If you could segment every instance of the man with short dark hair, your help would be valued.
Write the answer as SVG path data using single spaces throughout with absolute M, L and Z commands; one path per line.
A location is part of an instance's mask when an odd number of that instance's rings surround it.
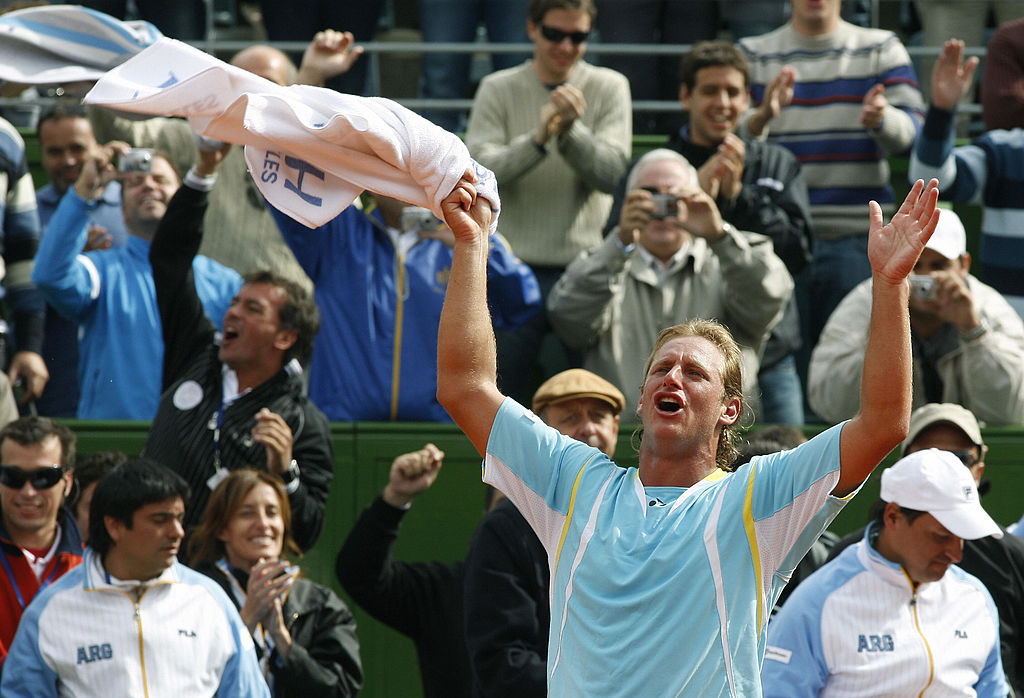
M 84 161 L 73 186 L 68 188 L 53 215 L 39 249 L 32 277 L 50 304 L 63 315 L 76 321 L 81 332 L 80 345 L 78 418 L 150 420 L 155 415 L 160 395 L 160 367 L 164 349 L 157 312 L 153 277 L 148 258 L 151 241 L 170 199 L 180 185 L 180 177 L 165 154 L 150 151 L 148 160 L 137 171 L 117 172 L 118 160 L 129 152 L 125 143 L 111 143 L 95 149 Z M 124 247 L 80 254 L 87 239 L 91 211 L 97 207 L 106 188 L 115 178 L 121 180 L 121 202 L 128 239 Z M 195 260 L 192 272 L 208 315 L 219 318 L 241 281 L 237 273 L 203 256 Z
M 981 580 L 991 595 L 999 614 L 1001 656 L 1006 676 L 1016 695 L 1024 695 L 1024 647 L 1021 643 L 1021 634 L 1024 630 L 1024 541 L 1000 527 L 1003 536 L 992 535 L 964 541 L 962 557 L 957 566 Z M 957 457 L 970 472 L 977 486 L 980 495 L 984 496 L 990 483 L 982 480 L 988 447 L 984 444 L 979 423 L 972 413 L 960 405 L 949 403 L 929 403 L 915 409 L 912 414 L 908 434 L 901 447 L 901 456 L 932 448 L 950 452 Z M 848 546 L 856 543 L 865 536 L 861 529 L 848 535 L 838 542 L 829 555 L 829 562 Z
M 6 574 L 0 576 L 0 671 L 25 608 L 39 592 L 60 576 L 81 562 L 82 542 L 77 525 L 64 503 L 72 488 L 75 456 L 75 435 L 65 426 L 44 417 L 27 416 L 13 421 L 0 430 L 0 561 Z
M 475 160 L 495 173 L 502 195 L 501 232 L 509 241 L 516 255 L 534 270 L 544 299 L 574 256 L 600 242 L 602 228 L 612 204 L 612 192 L 626 170 L 631 146 L 631 102 L 628 82 L 622 74 L 584 61 L 596 13 L 593 0 L 530 0 L 525 26 L 534 48 L 532 59 L 518 66 L 493 73 L 482 80 L 471 111 L 465 135 L 466 144 Z M 541 346 L 552 329 L 543 310 L 516 330 L 499 334 L 502 385 L 526 403 L 537 383 L 536 375 L 547 376 L 576 363 L 557 342 L 543 371 L 537 371 Z
M 913 452 L 882 473 L 880 512 L 861 541 L 805 579 L 770 623 L 761 680 L 765 697 L 920 695 L 927 693 L 1003 698 L 1008 694 L 999 651 L 999 624 L 992 598 L 980 580 L 955 566 L 961 559 L 964 541 L 1004 534 L 981 507 L 974 479 L 954 454 L 936 448 Z
M 473 675 L 473 694 L 479 697 L 513 696 L 517 698 L 543 697 L 547 695 L 548 634 L 550 621 L 548 555 L 525 517 L 509 499 L 503 498 L 486 514 L 476 529 L 465 560 L 465 634 Z M 612 459 L 617 445 L 620 415 L 626 399 L 615 386 L 594 373 L 581 369 L 568 369 L 548 379 L 535 392 L 532 403 L 534 413 L 561 433 L 597 449 Z
M 689 117 L 688 123 L 671 136 L 666 147 L 682 154 L 697 169 L 702 190 L 714 198 L 724 220 L 736 228 L 770 237 L 774 251 L 795 279 L 810 261 L 810 216 L 807 186 L 796 158 L 786 148 L 757 139 L 741 138 L 737 131 L 740 119 L 750 105 L 749 68 L 743 53 L 731 42 L 710 41 L 697 43 L 681 60 L 679 98 Z M 761 394 L 761 419 L 767 423 L 803 424 L 803 394 L 794 356 L 801 346 L 800 321 L 795 298 L 791 297 L 778 324 L 770 331 L 757 377 Z M 612 224 L 617 221 L 614 208 Z
M 191 267 L 203 237 L 203 214 L 226 147 L 218 151 L 204 151 L 171 201 L 154 237 L 150 254 L 165 349 L 163 371 L 164 391 L 143 452 L 186 478 L 193 492 L 185 511 L 186 528 L 201 518 L 210 493 L 229 471 L 243 466 L 264 469 L 280 477 L 289 496 L 296 542 L 307 551 L 319 536 L 333 470 L 332 444 L 327 419 L 303 393 L 301 363 L 308 361 L 320 320 L 314 299 L 300 284 L 269 271 L 250 272 L 225 313 L 219 343 L 213 323 L 204 315 Z
M 90 514 L 91 539 L 82 565 L 41 594 L 27 612 L 10 653 L 19 670 L 4 673 L 0 692 L 12 698 L 36 698 L 63 695 L 106 697 L 142 694 L 150 696 L 269 697 L 269 690 L 259 668 L 252 639 L 227 596 L 214 581 L 177 563 L 176 556 L 184 536 L 182 521 L 189 486 L 170 470 L 145 459 L 133 459 L 118 467 L 96 487 Z
M 37 126 L 43 167 L 50 181 L 36 192 L 41 229 L 44 236 L 50 220 L 68 189 L 74 186 L 87 159 L 95 154 L 99 147 L 84 108 L 76 104 L 60 102 L 40 116 Z M 47 386 L 36 402 L 37 411 L 45 416 L 74 418 L 77 413 L 80 391 L 78 370 L 79 366 L 78 323 L 48 304 L 42 350 L 50 375 Z M 87 238 L 82 253 L 97 249 L 124 246 L 128 237 L 121 208 L 121 183 L 115 179 L 108 183 L 94 201 L 95 206 L 88 211 Z

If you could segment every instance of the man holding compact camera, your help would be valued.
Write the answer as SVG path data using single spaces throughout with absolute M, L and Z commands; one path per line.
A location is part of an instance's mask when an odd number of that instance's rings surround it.
M 952 210 L 941 210 L 938 226 L 911 274 L 910 320 L 914 351 L 913 402 L 914 408 L 929 402 L 952 402 L 966 407 L 982 421 L 991 425 L 1024 423 L 1024 322 L 999 292 L 970 275 L 971 257 L 966 250 L 966 233 L 958 216 Z M 811 358 L 808 381 L 809 404 L 825 420 L 836 422 L 854 415 L 859 408 L 860 363 L 866 346 L 870 308 L 871 280 L 864 281 L 852 290 L 830 316 Z
M 79 379 L 81 392 L 77 414 L 80 419 L 151 420 L 156 412 L 161 390 L 161 371 L 164 349 L 149 253 L 150 243 L 170 200 L 180 185 L 180 178 L 168 158 L 156 150 L 130 149 L 124 142 L 112 142 L 95 150 L 86 160 L 74 185 L 68 188 L 52 216 L 38 250 L 32 279 L 52 307 L 79 324 Z M 125 246 L 80 254 L 87 240 L 90 219 L 107 185 L 115 179 L 121 181 L 121 206 L 128 237 Z M 208 258 L 197 258 L 192 269 L 208 316 L 219 322 L 242 280 L 236 272 Z
M 794 288 L 792 278 L 766 236 L 737 230 L 723 219 L 714 199 L 701 189 L 697 172 L 683 156 L 673 150 L 657 149 L 640 158 L 629 173 L 619 223 L 600 245 L 576 257 L 552 291 L 547 306 L 555 330 L 566 343 L 585 352 L 584 367 L 614 383 L 626 396 L 625 418 L 633 420 L 636 413 L 635 377 L 642 374 L 649 347 L 663 328 L 693 318 L 717 318 L 729 327 L 743 351 L 744 396 L 756 404 L 759 357 L 772 327 L 778 322 Z

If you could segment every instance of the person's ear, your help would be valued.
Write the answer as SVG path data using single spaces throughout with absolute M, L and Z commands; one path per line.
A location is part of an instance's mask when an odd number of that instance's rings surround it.
M 690 98 L 690 92 L 685 82 L 680 84 L 679 91 L 679 100 L 684 111 L 690 111 L 691 107 Z
M 740 418 L 742 411 L 742 402 L 740 398 L 736 397 L 727 400 L 724 405 L 722 415 L 720 416 L 719 423 L 724 426 L 729 426 L 735 424 Z
M 883 521 L 884 527 L 891 527 L 898 521 L 900 514 L 900 506 L 897 504 L 892 502 L 888 502 L 883 513 Z
M 112 516 L 106 515 L 104 518 L 104 525 L 111 540 L 116 544 L 120 539 L 125 526 L 123 522 Z
M 286 351 L 292 347 L 297 341 L 297 331 L 292 329 L 282 329 L 277 332 L 273 344 L 274 348 L 282 351 Z
M 960 256 L 959 262 L 961 271 L 966 275 L 970 272 L 970 268 L 972 260 L 972 258 L 969 252 L 965 252 L 964 254 Z

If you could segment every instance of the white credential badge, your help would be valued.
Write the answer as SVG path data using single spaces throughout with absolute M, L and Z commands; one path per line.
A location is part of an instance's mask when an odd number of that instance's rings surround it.
M 189 380 L 182 383 L 175 391 L 173 398 L 173 403 L 176 408 L 183 411 L 189 410 L 195 407 L 201 402 L 203 395 L 203 389 L 195 380 Z

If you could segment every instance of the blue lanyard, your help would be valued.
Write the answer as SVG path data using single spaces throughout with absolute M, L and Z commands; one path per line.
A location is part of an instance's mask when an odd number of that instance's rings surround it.
M 19 587 L 16 581 L 5 552 L 0 551 L 0 561 L 2 561 L 4 569 L 14 591 L 18 602 L 21 609 L 23 610 L 27 607 Z M 51 560 L 54 565 L 48 578 L 41 582 L 39 588 L 36 593 L 41 591 L 52 582 L 56 575 L 58 566 L 55 560 Z

